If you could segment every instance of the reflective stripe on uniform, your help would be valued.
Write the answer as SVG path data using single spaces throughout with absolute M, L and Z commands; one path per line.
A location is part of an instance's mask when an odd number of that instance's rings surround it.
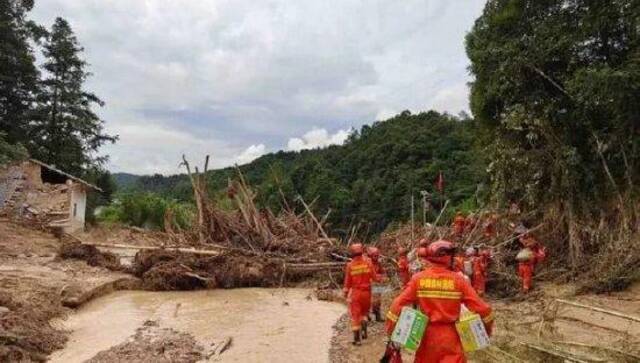
M 390 311 L 389 310 L 386 316 L 388 320 L 395 322 L 397 321 L 399 317 L 395 314 Z
M 453 291 L 431 290 L 418 290 L 417 296 L 420 298 L 432 298 L 447 299 L 451 299 L 458 300 L 462 298 L 462 292 Z

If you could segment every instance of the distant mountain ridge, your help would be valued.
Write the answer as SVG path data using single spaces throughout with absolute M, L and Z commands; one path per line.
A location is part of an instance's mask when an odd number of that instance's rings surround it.
M 370 224 L 371 231 L 380 231 L 393 221 L 407 220 L 410 216 L 410 195 L 414 195 L 415 215 L 422 216 L 421 190 L 432 194 L 432 205 L 439 206 L 445 198 L 451 200 L 451 207 L 474 201 L 478 187 L 486 178 L 486 166 L 482 153 L 476 150 L 477 129 L 474 121 L 467 117 L 457 117 L 432 111 L 415 114 L 405 111 L 385 121 L 378 121 L 353 132 L 344 144 L 296 152 L 281 151 L 264 155 L 249 163 L 239 167 L 244 177 L 256 192 L 256 202 L 259 207 L 267 207 L 276 213 L 284 207 L 302 211 L 298 196 L 302 196 L 319 215 L 331 210 L 326 219 L 336 229 L 348 229 L 351 224 L 363 221 Z M 180 201 L 192 201 L 192 192 L 189 178 L 184 174 L 167 176 L 159 175 L 140 176 L 116 172 L 115 177 L 120 188 L 154 193 Z M 210 171 L 207 176 L 211 195 L 230 206 L 225 194 L 229 180 L 238 177 L 234 167 Z M 445 177 L 445 195 L 438 194 L 432 183 L 441 171 Z M 201 164 L 203 160 L 189 160 L 195 165 Z M 426 214 L 434 213 L 432 207 Z

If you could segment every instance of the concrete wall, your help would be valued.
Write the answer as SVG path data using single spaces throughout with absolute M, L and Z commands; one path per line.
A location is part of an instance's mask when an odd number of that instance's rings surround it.
M 84 185 L 77 183 L 71 183 L 70 190 L 70 198 L 69 219 L 70 223 L 69 227 L 65 229 L 68 232 L 84 231 L 85 223 L 86 204 L 87 196 L 87 191 Z

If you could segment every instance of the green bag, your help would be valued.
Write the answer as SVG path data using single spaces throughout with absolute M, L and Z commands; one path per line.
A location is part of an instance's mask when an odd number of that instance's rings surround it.
M 408 351 L 415 352 L 419 347 L 429 320 L 427 316 L 418 310 L 408 307 L 404 307 L 402 310 L 391 337 L 392 341 L 400 345 Z

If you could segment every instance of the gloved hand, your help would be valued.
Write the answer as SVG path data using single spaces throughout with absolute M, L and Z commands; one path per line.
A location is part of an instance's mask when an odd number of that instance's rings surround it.
M 488 336 L 491 337 L 493 333 L 494 322 L 492 320 L 492 322 L 484 324 L 485 328 L 486 331 Z

